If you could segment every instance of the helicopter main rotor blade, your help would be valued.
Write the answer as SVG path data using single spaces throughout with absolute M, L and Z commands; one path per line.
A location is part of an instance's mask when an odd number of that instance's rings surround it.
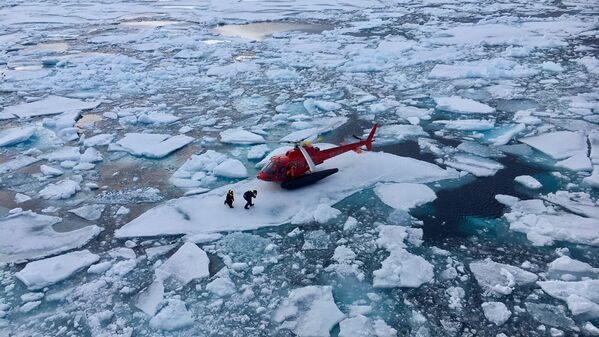
M 315 165 L 312 159 L 309 154 L 304 147 L 300 145 L 298 147 L 300 151 L 304 157 L 308 165 L 310 172 L 315 172 Z

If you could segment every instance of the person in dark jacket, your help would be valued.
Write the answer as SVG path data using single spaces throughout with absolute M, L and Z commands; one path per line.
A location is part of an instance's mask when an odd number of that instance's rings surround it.
M 230 189 L 227 193 L 226 198 L 224 204 L 228 205 L 230 208 L 234 208 L 233 206 L 234 196 L 234 192 L 231 190 Z
M 249 209 L 251 206 L 255 206 L 254 205 L 252 202 L 252 198 L 256 198 L 257 196 L 257 191 L 255 190 L 251 191 L 246 191 L 243 195 L 243 197 L 246 201 L 246 203 L 244 207 L 245 209 Z

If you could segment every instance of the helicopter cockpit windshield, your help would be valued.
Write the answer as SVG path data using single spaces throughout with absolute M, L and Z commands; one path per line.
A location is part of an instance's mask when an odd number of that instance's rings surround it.
M 274 172 L 275 168 L 275 164 L 273 161 L 269 161 L 267 165 L 263 167 L 262 171 L 267 174 L 270 175 L 272 175 Z

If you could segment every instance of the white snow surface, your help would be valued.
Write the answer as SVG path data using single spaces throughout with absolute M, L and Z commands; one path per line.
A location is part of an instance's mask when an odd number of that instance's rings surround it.
M 184 302 L 178 299 L 168 299 L 166 304 L 155 316 L 151 318 L 149 324 L 153 329 L 171 331 L 178 330 L 192 325 L 194 321 Z
M 495 112 L 495 109 L 487 105 L 468 98 L 465 98 L 457 96 L 450 96 L 446 97 L 439 97 L 434 99 L 437 105 L 437 109 L 456 113 L 469 114 L 490 114 Z
M 53 229 L 53 225 L 58 223 L 63 220 L 58 217 L 37 214 L 30 211 L 27 211 L 15 214 L 12 214 L 0 219 L 0 262 L 17 262 L 39 258 L 60 253 L 69 250 L 81 247 L 99 234 L 103 229 L 94 225 L 67 232 L 58 232 Z
M 332 292 L 332 286 L 308 286 L 301 288 L 293 289 L 288 296 L 279 306 L 276 310 L 272 318 L 273 321 L 288 329 L 292 330 L 296 336 L 309 337 L 330 336 L 329 332 L 333 326 L 342 320 L 345 316 L 339 309 L 335 303 Z
M 36 290 L 44 288 L 66 279 L 78 271 L 98 261 L 100 257 L 86 250 L 76 251 L 41 260 L 30 262 L 20 271 L 14 275 L 25 284 L 29 290 Z
M 218 188 L 204 194 L 172 200 L 148 211 L 116 231 L 116 237 L 151 236 L 169 234 L 186 234 L 207 233 L 232 230 L 244 230 L 283 224 L 290 221 L 297 214 L 315 209 L 323 201 L 331 205 L 360 190 L 373 185 L 378 182 L 430 182 L 457 177 L 457 172 L 450 170 L 444 170 L 433 164 L 409 158 L 401 157 L 386 153 L 370 152 L 359 154 L 350 152 L 335 157 L 320 165 L 323 169 L 334 167 L 341 169 L 339 173 L 327 178 L 316 184 L 294 191 L 288 191 L 280 188 L 277 184 L 251 179 Z M 247 216 L 247 211 L 240 207 L 232 209 L 224 208 L 223 203 L 226 192 L 231 189 L 235 191 L 258 190 L 259 194 L 251 211 L 252 216 Z
M 375 193 L 383 202 L 389 206 L 397 209 L 408 210 L 433 201 L 436 199 L 436 194 L 431 188 L 423 184 L 411 183 L 390 183 L 386 184 L 378 184 L 374 189 Z
M 41 198 L 50 200 L 54 200 L 65 199 L 69 198 L 81 190 L 80 184 L 68 178 L 60 181 L 56 183 L 51 183 L 42 189 L 38 194 Z

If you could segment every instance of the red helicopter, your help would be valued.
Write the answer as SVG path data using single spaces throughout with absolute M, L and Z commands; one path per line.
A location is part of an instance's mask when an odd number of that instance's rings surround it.
M 288 151 L 284 154 L 273 156 L 258 174 L 256 178 L 266 181 L 280 182 L 282 187 L 286 189 L 295 189 L 312 184 L 333 174 L 339 171 L 337 168 L 317 171 L 315 166 L 322 163 L 328 159 L 351 150 L 360 153 L 360 147 L 365 146 L 367 150 L 371 150 L 374 137 L 378 124 L 374 124 L 366 140 L 353 136 L 360 141 L 354 143 L 341 145 L 330 149 L 322 150 L 308 143 L 295 143 L 295 148 Z

